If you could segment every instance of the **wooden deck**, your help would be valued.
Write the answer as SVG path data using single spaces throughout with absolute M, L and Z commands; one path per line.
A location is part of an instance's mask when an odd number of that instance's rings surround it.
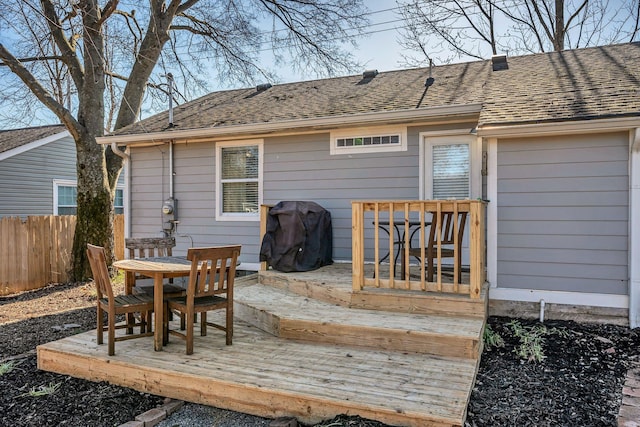
M 363 298 L 350 295 L 350 283 L 344 279 L 345 266 L 336 265 L 307 273 L 281 274 L 269 271 L 259 279 L 245 280 L 237 288 L 234 345 L 224 346 L 224 333 L 211 329 L 207 338 L 196 333 L 194 354 L 186 357 L 184 342 L 174 338 L 162 352 L 154 352 L 152 337 L 116 343 L 116 356 L 107 356 L 106 347 L 96 345 L 95 332 L 84 333 L 38 347 L 38 364 L 41 369 L 97 381 L 102 380 L 150 393 L 268 417 L 290 415 L 310 424 L 342 413 L 354 414 L 399 426 L 461 426 L 464 422 L 469 396 L 475 380 L 481 347 L 481 338 L 484 319 L 474 311 L 468 316 L 444 315 L 441 309 L 427 310 L 427 296 L 422 295 L 418 314 L 414 305 L 405 306 L 405 299 L 395 300 L 392 312 L 349 308 L 352 303 Z M 442 304 L 440 295 L 430 301 L 437 306 Z

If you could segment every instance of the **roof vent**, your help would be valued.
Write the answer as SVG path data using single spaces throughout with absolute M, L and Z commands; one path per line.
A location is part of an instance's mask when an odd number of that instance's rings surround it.
M 365 79 L 371 79 L 377 76 L 378 74 L 378 70 L 374 69 L 370 70 L 365 70 L 362 75 L 362 78 Z
M 493 71 L 507 70 L 508 69 L 507 56 L 503 54 L 501 55 L 493 55 L 491 59 L 492 63 L 492 67 Z
M 269 83 L 263 83 L 256 86 L 256 91 L 259 92 L 265 91 L 271 88 L 273 84 Z

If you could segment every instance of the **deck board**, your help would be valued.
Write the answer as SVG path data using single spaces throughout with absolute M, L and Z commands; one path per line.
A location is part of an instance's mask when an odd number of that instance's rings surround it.
M 426 426 L 431 425 L 460 425 L 465 414 L 467 401 L 476 374 L 476 361 L 470 360 L 339 346 L 296 342 L 275 337 L 237 320 L 233 346 L 224 346 L 224 334 L 212 329 L 207 337 L 195 336 L 195 352 L 190 357 L 184 354 L 184 341 L 173 338 L 163 352 L 154 352 L 151 337 L 116 343 L 116 357 L 107 357 L 106 346 L 96 345 L 95 332 L 83 333 L 37 347 L 39 368 L 88 379 L 108 381 L 143 391 L 268 417 L 292 415 L 304 422 L 315 422 L 343 413 L 357 414 L 394 425 Z

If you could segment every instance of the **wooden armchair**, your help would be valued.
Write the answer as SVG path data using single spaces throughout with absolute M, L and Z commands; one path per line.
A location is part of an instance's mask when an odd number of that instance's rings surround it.
M 207 326 L 211 326 L 226 332 L 226 345 L 232 345 L 233 327 L 233 290 L 237 261 L 242 246 L 225 246 L 223 247 L 201 248 L 189 248 L 187 257 L 191 262 L 191 269 L 186 296 L 167 299 L 165 310 L 175 310 L 180 312 L 182 318 L 186 319 L 186 329 L 185 333 L 175 330 L 168 330 L 168 316 L 164 315 L 165 336 L 174 335 L 186 340 L 186 354 L 193 354 L 194 322 L 195 313 L 201 313 L 200 325 L 201 329 L 200 336 L 207 336 Z M 207 321 L 207 311 L 222 309 L 226 310 L 225 324 L 221 325 Z
M 434 262 L 438 257 L 438 237 L 437 233 L 439 230 L 441 241 L 440 258 L 454 258 L 454 262 L 457 266 L 458 276 L 458 283 L 461 283 L 462 253 L 462 243 L 463 239 L 467 213 L 459 211 L 457 221 L 457 241 L 458 247 L 456 252 L 454 247 L 456 242 L 456 229 L 454 216 L 454 212 L 441 212 L 440 221 L 438 221 L 437 213 L 433 212 L 429 235 L 425 250 L 427 277 L 427 281 L 432 282 L 435 269 Z M 422 258 L 421 248 L 413 248 L 409 250 L 411 256 Z
M 88 244 L 87 253 L 97 292 L 97 344 L 103 344 L 103 331 L 108 331 L 108 354 L 111 356 L 115 354 L 115 342 L 139 337 L 152 336 L 151 324 L 151 315 L 154 309 L 153 297 L 142 295 L 126 295 L 114 296 L 103 247 Z M 118 337 L 114 336 L 116 329 L 126 328 L 132 331 L 135 326 L 140 326 L 140 334 L 130 334 Z M 120 314 L 126 314 L 126 324 L 116 326 L 116 317 Z M 108 319 L 108 325 L 104 327 L 104 316 L 106 311 Z M 135 321 L 134 313 L 140 313 L 140 322 Z

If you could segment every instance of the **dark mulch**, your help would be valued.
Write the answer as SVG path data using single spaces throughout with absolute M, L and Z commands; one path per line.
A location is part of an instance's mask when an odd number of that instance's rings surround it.
M 621 389 L 629 362 L 640 355 L 640 332 L 622 327 L 609 325 L 588 325 L 565 321 L 545 321 L 541 345 L 543 360 L 536 362 L 516 354 L 522 340 L 514 335 L 518 330 L 531 339 L 532 331 L 540 331 L 538 321 L 489 318 L 490 328 L 505 341 L 502 347 L 485 347 L 468 411 L 467 427 L 490 426 L 615 426 L 621 398 Z M 34 348 L 39 344 L 62 338 L 95 327 L 95 311 L 91 286 L 76 284 L 48 288 L 11 297 L 0 297 L 0 364 L 10 361 L 15 363 L 13 370 L 0 376 L 0 426 L 117 426 L 162 403 L 163 398 L 107 384 L 87 381 L 37 370 Z M 381 423 L 354 416 L 343 415 L 316 425 L 316 427 L 385 427 Z M 28 393 L 53 385 L 58 387 L 54 393 L 37 397 Z M 238 426 L 252 426 L 251 417 L 238 413 Z M 60 313 L 44 316 L 43 311 Z

